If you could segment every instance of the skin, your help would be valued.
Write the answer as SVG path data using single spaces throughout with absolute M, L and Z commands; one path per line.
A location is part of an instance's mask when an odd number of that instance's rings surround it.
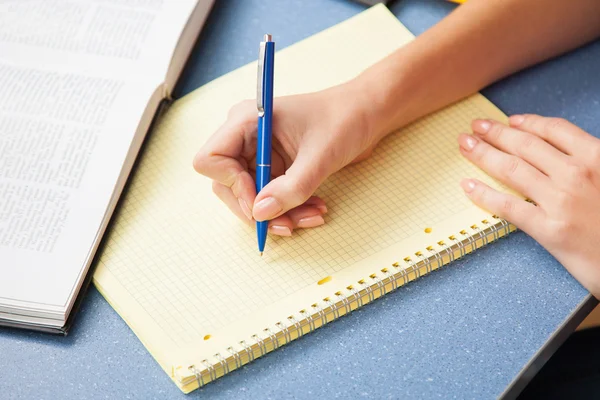
M 254 185 L 257 110 L 254 101 L 242 102 L 232 108 L 226 121 L 200 150 L 194 160 L 194 169 L 213 180 L 213 192 L 243 221 L 251 225 L 257 220 L 269 220 L 270 234 L 291 236 L 295 229 L 316 227 L 324 224 L 325 202 L 312 194 L 327 177 L 349 164 L 367 158 L 383 137 L 419 118 L 463 98 L 516 71 L 574 48 L 600 36 L 600 0 L 471 0 L 415 40 L 374 65 L 352 81 L 318 92 L 278 98 L 274 102 L 272 172 L 273 181 L 256 196 Z M 477 166 L 534 201 L 537 206 L 495 191 L 471 178 L 460 182 L 466 194 L 478 205 L 510 221 L 533 237 L 557 258 L 595 297 L 600 297 L 600 236 L 593 223 L 600 221 L 600 212 L 594 207 L 600 200 L 600 141 L 564 120 L 529 115 L 511 117 L 510 128 L 495 121 L 473 121 L 473 134 L 462 134 L 458 139 L 461 153 Z
M 515 115 L 510 118 L 509 126 L 490 120 L 475 120 L 472 124 L 473 134 L 461 134 L 458 139 L 462 155 L 492 176 L 535 202 L 536 206 L 509 194 L 499 192 L 474 179 L 464 179 L 461 184 L 467 196 L 477 205 L 513 223 L 540 243 L 562 263 L 576 279 L 598 298 L 600 294 L 600 233 L 597 227 L 600 217 L 600 141 L 566 120 L 535 115 Z

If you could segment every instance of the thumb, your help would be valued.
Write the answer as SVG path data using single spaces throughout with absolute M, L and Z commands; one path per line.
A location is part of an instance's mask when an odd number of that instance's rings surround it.
M 302 204 L 310 198 L 314 192 L 329 174 L 314 155 L 304 155 L 298 154 L 297 158 L 289 169 L 282 175 L 273 180 L 259 192 L 255 200 L 253 208 L 253 216 L 255 220 L 260 221 L 270 220 Z

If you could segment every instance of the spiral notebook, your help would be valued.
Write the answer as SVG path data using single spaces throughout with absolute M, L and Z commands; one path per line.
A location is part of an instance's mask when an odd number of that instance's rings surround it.
M 503 188 L 461 157 L 455 137 L 461 132 L 468 131 L 473 117 L 488 117 L 505 120 L 505 115 L 479 94 L 416 122 L 383 140 L 369 160 L 347 167 L 327 180 L 317 191 L 329 206 L 324 227 L 296 232 L 292 238 L 270 237 L 263 258 L 257 253 L 255 231 L 237 220 L 211 191 L 211 182 L 194 171 L 191 163 L 195 153 L 226 118 L 228 109 L 238 100 L 255 96 L 256 63 L 249 64 L 208 84 L 176 102 L 167 111 L 149 137 L 125 195 L 114 218 L 94 278 L 96 286 L 119 313 L 177 385 L 186 393 L 206 384 L 434 270 L 511 232 L 514 228 L 506 222 L 472 205 L 458 185 L 462 177 L 476 177 L 499 189 Z M 277 53 L 275 84 L 277 96 L 322 89 L 348 80 L 413 38 L 411 34 L 382 4 L 321 33 Z

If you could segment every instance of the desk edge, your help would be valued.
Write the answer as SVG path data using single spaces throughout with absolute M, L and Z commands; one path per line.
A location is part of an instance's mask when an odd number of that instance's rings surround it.
M 555 352 L 566 340 L 569 336 L 593 309 L 598 304 L 598 300 L 589 293 L 573 312 L 569 316 L 552 334 L 545 343 L 533 356 L 511 382 L 499 397 L 501 399 L 515 399 L 539 371 Z

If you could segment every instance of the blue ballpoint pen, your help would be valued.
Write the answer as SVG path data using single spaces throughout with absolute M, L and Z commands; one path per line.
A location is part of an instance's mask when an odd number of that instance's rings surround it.
M 267 34 L 264 37 L 264 41 L 260 43 L 258 66 L 257 101 L 258 117 L 258 129 L 256 165 L 256 190 L 257 194 L 269 183 L 271 176 L 271 146 L 272 128 L 273 94 L 274 58 L 275 50 L 271 35 Z M 259 250 L 262 256 L 265 246 L 268 228 L 268 221 L 257 221 L 256 224 Z

